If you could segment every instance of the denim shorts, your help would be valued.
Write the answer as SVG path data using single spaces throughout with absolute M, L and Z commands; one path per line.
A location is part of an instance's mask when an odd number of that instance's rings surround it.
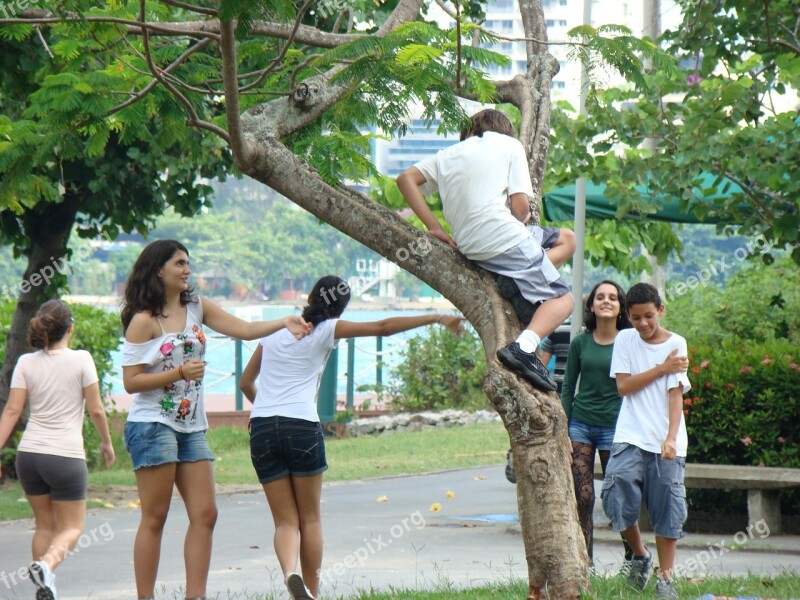
M 134 471 L 140 468 L 173 463 L 193 462 L 209 460 L 213 461 L 214 457 L 207 443 L 205 430 L 188 433 L 177 432 L 169 426 L 159 422 L 135 422 L 129 421 L 125 423 L 124 436 L 124 444 L 131 456 Z
M 251 459 L 260 482 L 264 484 L 290 475 L 298 477 L 318 475 L 328 469 L 325 453 L 324 437 L 320 423 L 299 419 L 277 416 L 270 417 L 253 417 L 250 422 L 250 437 Z
M 26 495 L 31 496 L 50 495 L 52 501 L 77 501 L 86 499 L 88 476 L 87 465 L 84 459 L 28 452 L 18 450 L 16 458 L 16 468 L 19 481 Z
M 673 460 L 663 460 L 659 454 L 646 451 L 634 445 L 625 443 L 614 443 L 603 483 L 601 497 L 604 510 L 615 531 L 622 531 L 637 523 L 641 502 L 643 497 L 656 536 L 677 539 L 683 536 L 683 525 L 687 516 L 686 492 L 684 482 L 685 458 L 679 457 Z
M 605 451 L 611 450 L 615 432 L 615 427 L 590 425 L 574 419 L 569 419 L 568 434 L 571 441 L 592 445 L 598 450 Z

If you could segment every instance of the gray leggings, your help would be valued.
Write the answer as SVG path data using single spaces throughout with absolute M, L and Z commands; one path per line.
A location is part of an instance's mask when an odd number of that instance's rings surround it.
M 20 483 L 26 495 L 33 496 L 50 495 L 53 501 L 71 501 L 82 500 L 86 498 L 88 482 L 88 472 L 85 460 L 77 458 L 27 452 L 17 452 L 16 463 L 16 469 Z

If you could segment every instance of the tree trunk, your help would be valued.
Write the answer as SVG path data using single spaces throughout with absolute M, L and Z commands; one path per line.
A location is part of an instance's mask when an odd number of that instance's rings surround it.
M 47 300 L 56 296 L 56 284 L 50 285 L 48 281 L 53 282 L 53 275 L 62 280 L 59 270 L 66 272 L 66 255 L 68 239 L 75 222 L 79 202 L 77 197 L 67 194 L 60 204 L 41 203 L 23 218 L 26 237 L 31 241 L 27 254 L 28 262 L 20 285 L 18 289 L 17 303 L 7 337 L 5 356 L 0 373 L 0 410 L 4 409 L 9 393 L 12 373 L 19 356 L 31 350 L 27 340 L 29 322 L 35 315 L 41 305 Z
M 488 397 L 500 415 L 512 442 L 518 476 L 517 488 L 519 511 L 528 566 L 531 598 L 577 599 L 588 584 L 587 573 L 588 557 L 578 519 L 569 459 L 566 417 L 556 394 L 539 392 L 502 366 L 496 359 L 496 351 L 515 338 L 520 328 L 510 304 L 497 295 L 492 274 L 476 267 L 461 255 L 422 231 L 411 226 L 392 212 L 353 190 L 328 185 L 277 139 L 266 137 L 251 119 L 259 119 L 253 115 L 245 128 L 245 132 L 257 131 L 247 174 L 281 193 L 306 210 L 405 269 L 441 293 L 456 306 L 475 327 L 484 345 L 488 368 L 484 387 Z

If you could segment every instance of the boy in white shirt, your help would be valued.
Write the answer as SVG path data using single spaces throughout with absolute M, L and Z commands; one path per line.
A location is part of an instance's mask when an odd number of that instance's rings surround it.
M 534 196 L 524 146 L 515 138 L 512 124 L 503 112 L 487 108 L 472 116 L 470 129 L 462 134 L 462 141 L 410 167 L 397 178 L 398 187 L 409 205 L 434 237 L 448 244 L 485 269 L 498 274 L 498 284 L 504 297 L 511 299 L 519 317 L 521 304 L 528 307 L 527 315 L 520 320 L 531 322 L 515 341 L 497 352 L 498 358 L 506 367 L 519 373 L 539 390 L 550 391 L 556 390 L 556 384 L 536 354 L 541 339 L 553 332 L 571 313 L 574 301 L 568 286 L 561 279 L 556 267 L 568 260 L 574 250 L 574 235 L 571 231 L 524 226 L 530 218 L 529 199 Z M 446 233 L 426 203 L 422 193 L 432 194 L 439 190 L 445 218 L 450 225 L 454 240 Z
M 665 310 L 656 288 L 649 284 L 640 283 L 633 286 L 627 293 L 628 314 L 634 329 L 621 330 L 615 340 L 609 376 L 616 378 L 618 391 L 623 400 L 617 422 L 611 453 L 603 483 L 602 499 L 604 511 L 611 521 L 613 529 L 620 532 L 634 552 L 628 582 L 640 590 L 644 589 L 651 575 L 653 558 L 643 543 L 637 522 L 642 497 L 655 532 L 660 574 L 656 588 L 656 598 L 678 599 L 671 578 L 675 558 L 677 539 L 682 536 L 682 527 L 687 515 L 684 472 L 687 449 L 687 436 L 683 413 L 683 394 L 691 388 L 687 375 L 688 363 L 686 342 L 684 338 L 661 327 L 658 320 Z

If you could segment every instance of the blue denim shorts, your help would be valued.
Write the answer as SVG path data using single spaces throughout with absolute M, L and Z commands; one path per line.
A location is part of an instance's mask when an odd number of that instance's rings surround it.
M 324 437 L 320 423 L 299 419 L 277 416 L 271 417 L 253 417 L 250 422 L 250 437 L 251 459 L 259 480 L 263 484 L 291 475 L 298 477 L 318 475 L 328 469 L 325 453 Z
M 600 426 L 590 425 L 574 419 L 569 419 L 568 434 L 571 441 L 592 445 L 598 450 L 605 451 L 611 450 L 615 432 L 615 427 Z
M 626 443 L 614 443 L 603 483 L 601 497 L 604 510 L 615 531 L 622 531 L 637 523 L 641 502 L 643 497 L 656 536 L 677 539 L 683 536 L 683 525 L 687 516 L 686 492 L 684 482 L 685 458 L 679 457 L 673 460 L 665 460 L 659 455 Z
M 206 460 L 213 461 L 214 457 L 207 443 L 205 431 L 199 431 L 188 433 L 178 432 L 163 423 L 155 422 L 133 422 L 129 421 L 125 423 L 124 436 L 124 444 L 131 456 L 134 471 L 144 467 L 158 466 L 163 464 L 202 461 Z

